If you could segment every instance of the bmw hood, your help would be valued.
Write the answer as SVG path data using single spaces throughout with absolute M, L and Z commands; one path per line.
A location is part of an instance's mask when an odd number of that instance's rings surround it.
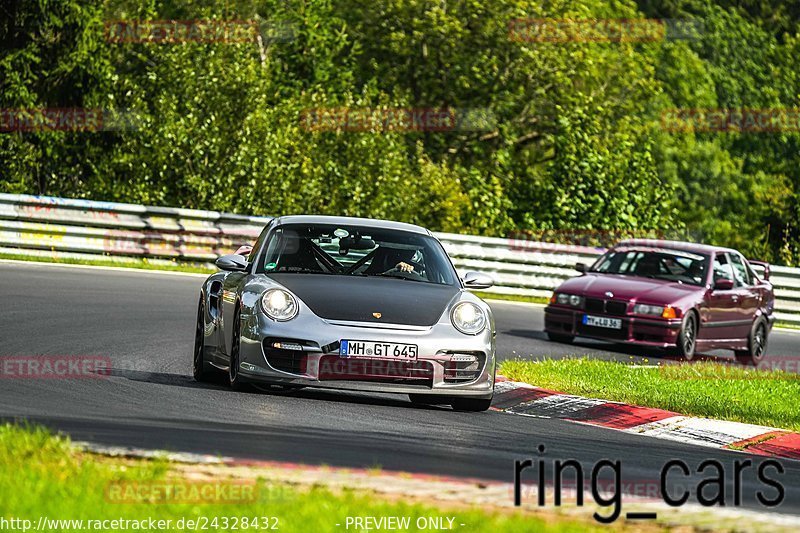
M 607 293 L 611 293 L 616 299 L 641 301 L 647 303 L 668 305 L 689 294 L 703 289 L 697 286 L 680 284 L 663 280 L 596 274 L 588 274 L 567 280 L 559 287 L 557 291 L 582 295 L 587 297 L 602 298 L 609 297 Z
M 437 323 L 449 302 L 460 292 L 460 287 L 382 277 L 372 277 L 282 273 L 275 273 L 268 276 L 285 287 L 300 299 L 319 317 L 329 320 L 354 321 L 417 326 L 431 326 Z

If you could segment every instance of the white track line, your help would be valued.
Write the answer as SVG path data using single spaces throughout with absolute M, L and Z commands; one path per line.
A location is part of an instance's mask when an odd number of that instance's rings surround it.
M 722 448 L 739 441 L 745 440 L 776 431 L 774 428 L 735 422 L 691 417 L 677 416 L 658 421 L 645 424 L 622 430 L 626 432 L 697 445 L 716 448 Z

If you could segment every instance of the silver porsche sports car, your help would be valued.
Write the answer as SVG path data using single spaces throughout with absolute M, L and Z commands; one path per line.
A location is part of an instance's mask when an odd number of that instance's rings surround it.
M 253 382 L 288 388 L 308 386 L 340 389 L 408 394 L 414 404 L 448 404 L 458 411 L 482 411 L 490 408 L 495 382 L 495 328 L 491 308 L 467 290 L 491 287 L 492 278 L 472 271 L 461 280 L 439 241 L 425 228 L 404 223 L 358 218 L 319 216 L 287 216 L 271 220 L 251 249 L 219 258 L 216 263 L 221 271 L 210 276 L 202 286 L 198 307 L 193 366 L 194 378 L 207 381 L 215 371 L 226 371 L 231 386 L 238 390 Z

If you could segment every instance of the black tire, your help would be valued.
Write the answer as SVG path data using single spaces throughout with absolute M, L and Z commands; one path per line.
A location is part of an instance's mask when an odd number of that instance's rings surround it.
M 240 362 L 239 358 L 240 344 L 240 311 L 238 305 L 234 317 L 231 348 L 228 377 L 230 387 L 235 391 L 246 391 L 250 389 L 249 385 L 244 382 L 239 372 L 239 366 Z
M 450 400 L 450 403 L 454 411 L 469 412 L 482 412 L 487 410 L 491 407 L 492 399 L 484 399 L 463 397 L 455 397 Z
M 425 394 L 409 394 L 409 399 L 413 405 L 449 405 L 451 401 L 447 398 L 442 396 Z
M 550 341 L 562 343 L 571 344 L 574 340 L 574 336 L 570 335 L 553 333 L 551 332 L 546 332 L 547 336 Z
M 196 381 L 201 382 L 208 382 L 212 380 L 213 376 L 213 371 L 209 364 L 205 361 L 203 337 L 204 337 L 204 314 L 205 312 L 202 294 L 198 306 L 193 358 L 193 376 Z
M 743 365 L 753 366 L 757 366 L 763 361 L 765 357 L 768 340 L 769 329 L 765 320 L 761 318 L 755 321 L 750 331 L 748 338 L 748 350 L 735 350 L 735 356 L 738 362 Z
M 696 351 L 698 328 L 698 322 L 696 313 L 692 311 L 686 314 L 679 333 L 675 351 L 675 354 L 689 362 L 694 358 Z

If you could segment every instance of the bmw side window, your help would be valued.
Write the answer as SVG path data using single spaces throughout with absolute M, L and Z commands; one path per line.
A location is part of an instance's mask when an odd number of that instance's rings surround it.
M 741 257 L 737 254 L 731 254 L 730 257 L 735 275 L 737 285 L 742 286 L 748 286 L 752 285 L 752 280 L 750 276 L 749 270 Z
M 725 279 L 734 281 L 734 278 L 730 263 L 726 254 L 716 254 L 715 257 L 713 269 L 713 277 L 714 281 Z
M 751 281 L 751 285 L 754 285 L 760 282 L 758 276 L 749 263 L 746 263 L 746 267 Z

